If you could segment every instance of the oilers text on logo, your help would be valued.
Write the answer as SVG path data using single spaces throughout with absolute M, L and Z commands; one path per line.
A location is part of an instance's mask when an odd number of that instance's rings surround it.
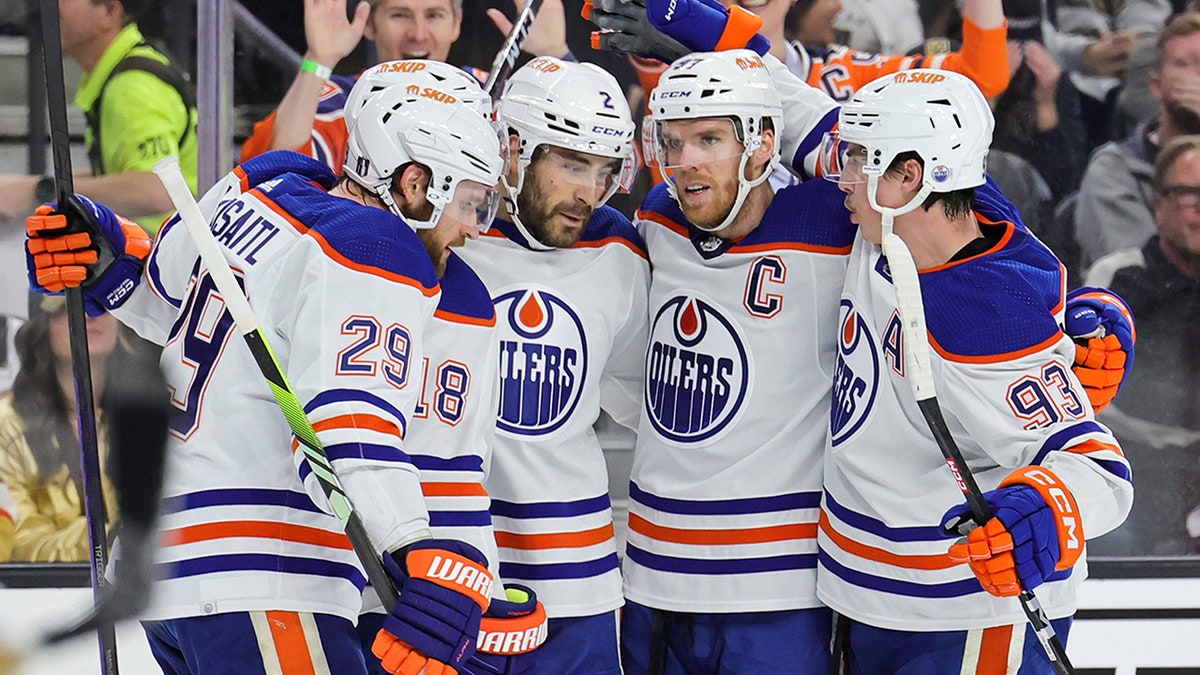
M 562 426 L 577 406 L 586 377 L 587 361 L 586 337 L 579 315 L 566 301 L 547 290 L 518 289 L 499 295 L 494 301 L 500 322 L 500 395 L 497 426 L 500 430 L 520 435 L 538 435 L 553 432 Z
M 866 322 L 848 300 L 842 299 L 840 310 L 838 356 L 832 385 L 831 430 L 832 445 L 836 447 L 854 434 L 869 416 L 875 400 L 880 375 L 879 358 L 874 339 L 869 330 Z
M 731 321 L 720 313 L 714 305 L 696 297 L 676 296 L 665 303 L 654 317 L 646 363 L 645 405 L 652 425 L 662 437 L 678 443 L 694 443 L 715 438 L 738 417 L 750 388 L 750 362 L 744 341 Z

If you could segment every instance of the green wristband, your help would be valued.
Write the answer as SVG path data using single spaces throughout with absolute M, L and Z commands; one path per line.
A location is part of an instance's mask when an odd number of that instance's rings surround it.
M 309 59 L 303 59 L 300 64 L 300 71 L 310 73 L 328 82 L 332 75 L 332 69 L 328 67 Z

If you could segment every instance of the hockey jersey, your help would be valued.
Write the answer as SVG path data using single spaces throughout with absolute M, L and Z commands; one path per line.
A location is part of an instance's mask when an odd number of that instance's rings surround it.
M 857 237 L 839 310 L 837 356 L 820 532 L 819 596 L 827 605 L 854 619 L 888 629 L 915 631 L 961 630 L 1024 622 L 1024 615 L 1016 598 L 997 598 L 985 592 L 966 564 L 951 562 L 939 525 L 942 514 L 965 499 L 920 413 L 906 377 L 905 346 L 889 269 L 879 247 Z M 993 489 L 1016 468 L 1036 464 L 1052 470 L 1071 490 L 1078 502 L 1086 538 L 1099 536 L 1121 524 L 1133 499 L 1129 467 L 1110 431 L 1094 421 L 1090 405 L 1071 368 L 1076 346 L 1062 331 L 1065 273 L 1056 257 L 1018 223 L 991 218 L 981 210 L 998 204 L 991 184 L 981 187 L 976 214 L 982 224 L 1000 236 L 997 244 L 980 254 L 920 272 L 936 392 L 950 430 L 983 491 Z M 1074 589 L 1087 575 L 1083 559 L 1070 570 L 1055 573 L 1036 593 L 1050 619 L 1074 613 Z
M 326 165 L 337 175 L 342 175 L 348 144 L 348 134 L 343 111 L 349 93 L 358 78 L 335 75 L 326 82 L 319 98 L 310 140 L 295 151 L 316 159 Z M 255 123 L 251 134 L 243 144 L 241 158 L 243 162 L 269 151 L 274 131 L 276 111 L 272 111 L 266 118 Z
M 819 606 L 815 590 L 821 471 L 835 354 L 836 307 L 855 230 L 835 185 L 824 181 L 811 181 L 778 191 L 755 231 L 733 243 L 692 227 L 661 184 L 652 190 L 638 214 L 638 226 L 645 238 L 653 266 L 644 401 L 632 470 L 630 517 L 624 572 L 626 598 L 654 608 L 690 612 L 744 612 L 800 609 Z
M 421 337 L 437 306 L 440 290 L 432 264 L 415 232 L 392 214 L 325 193 L 334 176 L 311 161 L 288 152 L 266 154 L 238 168 L 210 191 L 201 205 L 229 263 L 238 276 L 279 361 L 379 553 L 429 535 L 429 518 L 422 495 L 421 472 L 407 452 L 405 437 L 421 392 L 413 381 L 421 376 Z M 364 576 L 338 519 L 331 515 L 286 422 L 182 224 L 175 216 L 163 227 L 137 289 L 115 315 L 147 338 L 164 345 L 161 362 L 177 412 L 171 428 L 158 560 L 160 579 L 147 618 L 163 619 L 252 610 L 310 611 L 354 619 L 359 614 Z
M 594 213 L 580 241 L 574 247 L 544 251 L 531 249 L 513 224 L 498 218 L 487 235 L 468 243 L 460 253 L 490 288 L 497 315 L 499 350 L 498 410 L 495 450 L 488 482 L 503 579 L 533 587 L 551 617 L 591 616 L 618 608 L 622 600 L 605 459 L 592 427 L 603 408 L 622 424 L 633 429 L 638 415 L 646 334 L 646 295 L 650 276 L 644 245 L 626 218 L 614 209 L 603 206 Z

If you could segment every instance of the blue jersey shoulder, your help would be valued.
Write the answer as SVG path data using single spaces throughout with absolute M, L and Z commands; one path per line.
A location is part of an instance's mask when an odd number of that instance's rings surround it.
M 288 173 L 275 184 L 268 183 L 258 187 L 266 196 L 321 238 L 338 254 L 353 264 L 377 269 L 410 279 L 429 289 L 437 288 L 438 281 L 435 270 L 419 237 L 403 220 L 386 210 L 365 206 L 347 199 L 332 196 L 300 176 Z
M 594 211 L 579 241 L 584 244 L 614 238 L 622 240 L 645 254 L 646 247 L 644 242 L 630 221 L 623 213 L 612 207 L 605 205 Z
M 660 182 L 652 188 L 642 202 L 641 211 L 657 213 L 681 225 L 687 226 L 688 222 L 677 203 L 669 194 L 666 182 Z
M 834 182 L 817 179 L 785 187 L 777 191 L 758 228 L 742 240 L 738 245 L 774 244 L 794 244 L 835 249 L 844 249 L 847 253 L 854 240 L 857 228 L 850 220 L 850 215 L 844 204 L 845 196 Z
M 1018 209 L 1004 194 L 989 174 L 984 184 L 976 188 L 973 207 L 976 212 L 993 222 L 1000 222 L 1004 221 L 1012 223 L 1020 230 L 1027 230 Z
M 1055 314 L 1061 309 L 1063 289 L 1062 269 L 1056 257 L 1041 242 L 1009 222 L 1004 238 L 993 250 L 972 258 L 922 273 L 921 280 L 928 329 L 940 352 L 952 360 L 956 357 L 975 360 L 999 360 L 1039 347 L 1047 346 L 1062 334 Z
M 336 181 L 336 177 L 327 165 L 308 156 L 289 150 L 275 150 L 258 155 L 240 164 L 239 169 L 244 176 L 247 184 L 251 186 L 256 186 L 269 180 L 291 173 L 315 182 L 327 189 L 332 188 Z
M 452 251 L 448 258 L 446 268 L 440 280 L 442 295 L 439 301 L 438 310 L 460 316 L 483 321 L 492 321 L 495 317 L 495 311 L 488 288 L 472 268 L 460 257 Z

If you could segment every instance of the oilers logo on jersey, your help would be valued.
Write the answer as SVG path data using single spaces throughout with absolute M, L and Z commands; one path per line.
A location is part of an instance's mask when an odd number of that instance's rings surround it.
M 745 342 L 734 322 L 722 315 L 716 303 L 695 296 L 677 295 L 664 303 L 653 320 L 646 363 L 645 406 L 652 425 L 663 438 L 680 444 L 716 440 L 740 414 L 750 389 L 751 365 Z
M 494 299 L 500 336 L 500 390 L 497 428 L 503 431 L 523 435 L 539 435 L 551 433 L 562 426 L 579 402 L 587 371 L 587 344 L 580 315 L 566 300 L 548 289 L 522 288 L 506 292 Z
M 873 407 L 878 389 L 880 376 L 879 355 L 874 339 L 864 318 L 853 306 L 850 301 L 843 299 L 840 306 L 838 355 L 832 385 L 831 430 L 832 443 L 835 447 L 850 438 L 866 421 Z

